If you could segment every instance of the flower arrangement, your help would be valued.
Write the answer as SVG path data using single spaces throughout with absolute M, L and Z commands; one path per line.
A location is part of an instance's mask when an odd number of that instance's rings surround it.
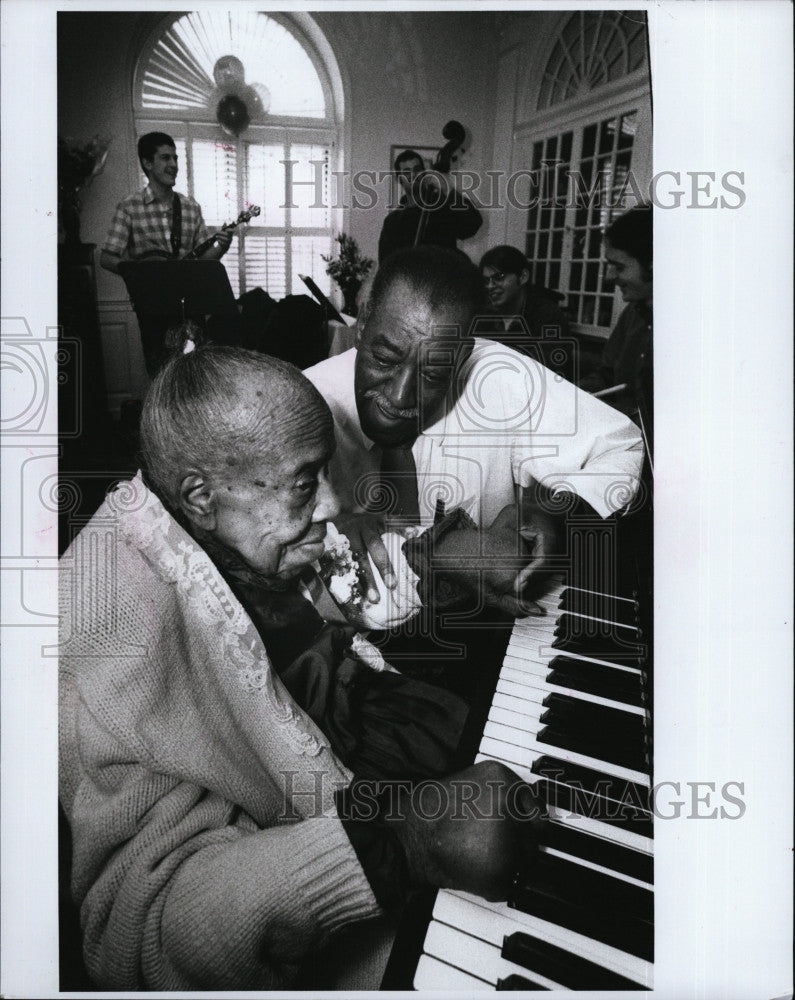
M 68 240 L 79 242 L 79 230 L 80 194 L 104 168 L 111 140 L 96 134 L 89 142 L 78 142 L 73 139 L 58 137 L 58 191 L 60 220 Z
M 326 271 L 339 286 L 342 291 L 345 303 L 344 308 L 349 315 L 356 316 L 355 296 L 363 280 L 373 266 L 373 260 L 362 255 L 355 240 L 344 233 L 340 233 L 335 239 L 339 246 L 338 256 L 326 255 L 321 255 L 322 260 L 328 264 Z
M 378 630 L 395 626 L 418 614 L 421 604 L 417 591 L 418 577 L 410 567 L 403 554 L 402 547 L 407 538 L 421 532 L 419 527 L 406 527 L 401 534 L 386 532 L 382 538 L 398 577 L 398 583 L 394 591 L 387 589 L 371 561 L 380 600 L 375 604 L 367 600 L 364 578 L 359 562 L 351 549 L 349 539 L 329 521 L 325 543 L 325 551 L 319 562 L 320 577 L 348 620 L 359 627 Z

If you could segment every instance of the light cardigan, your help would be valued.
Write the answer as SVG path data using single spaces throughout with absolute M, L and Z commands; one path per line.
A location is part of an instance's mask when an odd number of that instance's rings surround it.
M 350 780 L 350 772 L 335 758 L 319 730 L 292 701 L 272 669 L 256 629 L 207 555 L 170 515 L 139 477 L 114 490 L 61 559 L 60 714 L 60 797 L 73 831 L 72 891 L 81 908 L 86 967 L 98 985 L 118 989 L 275 989 L 289 985 L 335 929 L 381 912 L 334 808 L 333 791 Z

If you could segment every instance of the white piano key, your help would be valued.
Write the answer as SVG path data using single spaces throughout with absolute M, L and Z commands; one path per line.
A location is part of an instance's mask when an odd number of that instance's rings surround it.
M 500 708 L 492 704 L 488 718 L 489 722 L 506 725 L 525 733 L 537 734 L 539 730 L 543 728 L 545 724 L 540 722 L 539 718 L 533 718 L 531 714 L 518 715 L 517 713 Z M 542 706 L 536 706 L 542 711 L 544 710 Z M 536 704 L 528 702 L 528 705 Z M 518 728 L 521 724 L 521 730 Z
M 500 677 L 496 686 L 496 690 L 501 693 L 515 696 L 527 701 L 536 701 L 540 703 L 545 696 L 544 691 L 538 688 L 534 688 L 526 684 L 522 684 L 507 678 Z
M 498 980 L 504 979 L 513 974 L 525 977 L 548 989 L 565 989 L 559 984 L 501 957 L 501 947 L 470 935 L 452 926 L 433 920 L 429 926 L 424 945 L 425 953 L 469 974 L 485 980 L 496 987 Z
M 493 991 L 493 985 L 483 980 L 467 974 L 430 956 L 422 955 L 418 964 L 413 981 L 414 990 L 425 991 L 435 990 L 468 992 L 473 991 Z
M 653 988 L 653 968 L 652 964 L 620 950 L 516 909 L 509 908 L 506 903 L 492 903 L 469 894 L 442 889 L 437 895 L 433 916 L 435 920 L 452 926 L 501 948 L 504 937 L 520 930 L 579 956 L 638 983 L 641 988 Z
M 509 727 L 487 722 L 479 749 L 482 752 L 491 753 L 527 767 L 531 766 L 537 756 L 548 755 L 567 762 L 598 771 L 620 780 L 632 782 L 646 788 L 650 788 L 650 780 L 648 774 L 559 747 L 539 742 L 531 737 L 522 738 L 521 731 L 508 732 Z

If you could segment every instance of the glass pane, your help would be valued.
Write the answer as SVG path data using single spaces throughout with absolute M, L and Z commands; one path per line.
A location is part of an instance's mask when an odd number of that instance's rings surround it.
M 547 138 L 546 143 L 545 158 L 548 162 L 557 159 L 557 152 L 558 140 L 557 136 L 552 136 Z
M 292 227 L 328 227 L 330 223 L 329 180 L 329 151 L 324 145 L 291 145 L 289 158 L 292 162 L 292 172 L 288 174 L 288 185 L 291 189 L 293 206 L 291 216 Z
M 623 149 L 632 147 L 637 126 L 637 111 L 632 111 L 622 116 L 621 123 L 621 127 L 619 135 L 618 148 Z
M 533 260 L 535 257 L 535 247 L 536 237 L 534 233 L 528 233 L 525 242 L 525 254 L 528 259 Z
M 540 168 L 543 148 L 543 143 L 539 141 L 533 144 L 532 169 L 534 172 Z
M 582 160 L 594 156 L 597 127 L 596 123 L 586 126 L 583 132 L 583 142 L 581 154 Z
M 560 260 L 562 254 L 563 235 L 562 231 L 556 230 L 552 232 L 551 252 L 549 257 Z
M 561 200 L 558 208 L 553 211 L 553 224 L 555 228 L 562 229 L 565 223 L 565 216 L 566 210 L 565 205 L 565 201 Z
M 573 134 L 570 130 L 562 135 L 561 146 L 561 159 L 566 163 L 570 162 L 572 148 Z
M 594 325 L 595 305 L 596 300 L 594 296 L 586 296 L 588 295 L 582 297 L 582 313 L 581 322 L 586 325 Z
M 577 208 L 575 215 L 575 225 L 579 228 L 587 227 L 589 215 L 589 207 L 585 205 Z
M 599 260 L 601 256 L 602 233 L 599 229 L 595 228 L 590 231 L 588 241 L 588 257 L 594 259 Z
M 262 213 L 255 224 L 259 226 L 283 228 L 286 223 L 285 208 L 285 167 L 282 161 L 286 158 L 283 144 L 252 144 L 247 146 L 247 175 L 245 183 L 247 199 L 261 207 Z
M 579 322 L 579 316 L 578 316 L 580 301 L 580 295 L 570 293 L 567 297 L 567 311 L 574 322 Z
M 245 239 L 246 267 L 246 289 L 261 287 L 275 299 L 280 299 L 285 296 L 287 287 L 286 264 L 286 239 L 282 236 L 267 236 L 247 235 Z
M 216 227 L 234 219 L 239 215 L 237 185 L 237 153 L 235 144 L 200 140 L 194 140 L 192 144 L 192 194 L 202 207 L 203 217 L 209 226 Z
M 547 287 L 554 289 L 558 288 L 560 281 L 560 274 L 561 266 L 559 262 L 551 262 L 548 267 L 547 279 L 546 283 Z
M 599 137 L 599 152 L 602 153 L 612 151 L 614 138 L 618 124 L 618 120 L 614 118 L 602 122 L 600 126 Z
M 581 263 L 572 263 L 570 269 L 569 287 L 572 289 L 580 290 L 582 279 L 583 267 Z
M 541 212 L 540 225 L 541 229 L 546 230 L 550 229 L 551 221 L 551 209 L 547 208 L 542 208 Z
M 311 276 L 322 291 L 328 295 L 331 291 L 331 279 L 326 273 L 326 263 L 321 259 L 322 254 L 329 255 L 331 251 L 331 238 L 326 236 L 303 236 L 294 238 L 292 242 L 292 284 L 291 289 L 293 294 L 299 294 L 306 293 L 306 288 L 300 280 L 299 275 Z
M 585 289 L 590 292 L 596 292 L 598 289 L 598 280 L 600 267 L 600 263 L 592 263 L 587 265 L 585 273 L 586 274 L 585 283 Z
M 227 272 L 235 298 L 238 298 L 241 293 L 239 277 L 239 240 L 234 238 L 229 249 L 222 259 L 222 263 Z
M 538 242 L 537 259 L 542 260 L 546 259 L 547 255 L 548 241 L 548 233 L 544 232 L 538 232 Z
M 581 259 L 584 255 L 584 247 L 586 235 L 585 231 L 581 229 L 575 230 L 572 249 L 572 256 L 576 259 Z
M 613 298 L 609 296 L 599 296 L 599 304 L 597 325 L 604 327 L 610 327 L 612 319 L 613 302 Z

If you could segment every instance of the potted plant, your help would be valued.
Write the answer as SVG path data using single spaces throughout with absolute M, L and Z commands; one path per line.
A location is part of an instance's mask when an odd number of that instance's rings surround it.
M 373 260 L 362 256 L 355 240 L 342 232 L 335 239 L 339 245 L 338 256 L 320 255 L 327 266 L 326 271 L 339 286 L 343 296 L 343 311 L 347 314 L 355 317 L 357 312 L 356 297 L 363 280 L 369 272 L 373 264 Z
M 103 169 L 108 155 L 109 140 L 96 135 L 90 141 L 81 143 L 69 138 L 58 138 L 58 195 L 59 221 L 64 237 L 65 243 L 74 246 L 80 244 L 80 194 Z

